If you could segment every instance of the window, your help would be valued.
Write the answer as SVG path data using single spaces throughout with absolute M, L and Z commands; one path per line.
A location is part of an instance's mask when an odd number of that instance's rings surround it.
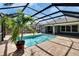
M 78 25 L 72 25 L 72 32 L 78 32 Z
M 65 31 L 65 26 L 61 26 L 61 31 Z
M 66 31 L 70 32 L 71 28 L 71 27 L 67 25 L 66 27 Z

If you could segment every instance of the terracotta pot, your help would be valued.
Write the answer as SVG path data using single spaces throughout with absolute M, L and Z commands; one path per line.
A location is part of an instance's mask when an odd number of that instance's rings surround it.
M 18 42 L 17 40 L 16 46 L 17 50 L 24 49 L 24 47 L 25 41 L 23 40 L 19 40 Z

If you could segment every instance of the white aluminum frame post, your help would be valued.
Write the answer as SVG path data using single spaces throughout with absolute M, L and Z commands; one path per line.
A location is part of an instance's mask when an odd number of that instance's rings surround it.
M 55 36 L 55 26 L 53 26 L 53 33 Z

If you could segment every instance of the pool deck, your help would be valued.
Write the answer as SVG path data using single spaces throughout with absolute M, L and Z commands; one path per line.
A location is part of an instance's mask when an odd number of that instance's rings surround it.
M 0 56 L 79 56 L 79 38 L 74 38 L 62 36 L 60 35 L 61 36 L 57 35 L 58 36 L 54 39 L 56 40 L 52 40 L 44 42 L 40 44 L 38 44 L 35 46 L 29 47 L 25 47 L 23 51 L 16 51 L 16 47 L 15 44 L 9 41 L 8 42 L 8 38 L 11 36 L 9 35 L 8 34 L 5 38 L 5 41 L 1 42 L 0 43 Z

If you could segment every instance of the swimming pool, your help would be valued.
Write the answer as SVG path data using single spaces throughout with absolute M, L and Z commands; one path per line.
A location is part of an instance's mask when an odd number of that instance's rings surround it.
M 38 44 L 52 39 L 53 40 L 56 36 L 55 35 L 45 34 L 40 34 L 36 35 L 33 35 L 23 36 L 23 38 L 21 39 L 25 40 L 25 46 L 33 46 Z M 18 37 L 18 39 L 19 39 L 19 38 Z

